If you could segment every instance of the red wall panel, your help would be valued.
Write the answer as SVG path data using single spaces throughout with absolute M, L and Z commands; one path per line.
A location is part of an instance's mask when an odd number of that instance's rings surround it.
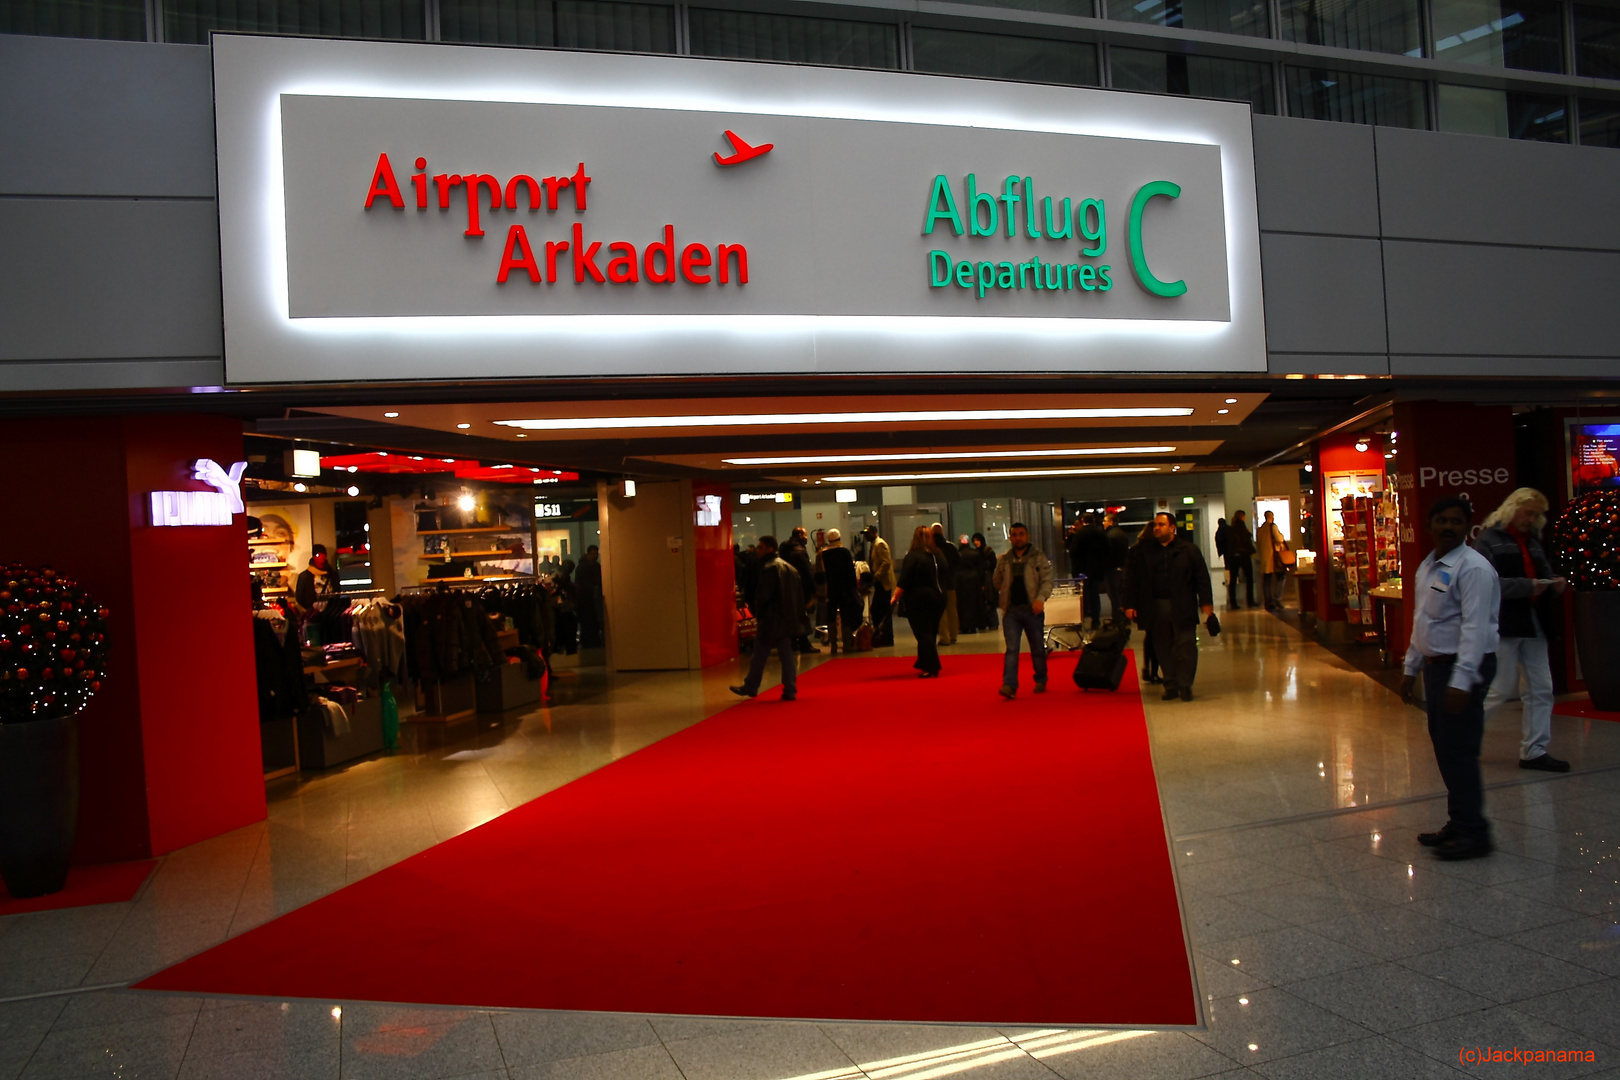
M 109 674 L 103 690 L 81 715 L 81 818 L 75 857 L 80 862 L 128 860 L 161 853 L 265 817 L 260 767 L 243 524 L 200 528 L 152 528 L 147 524 L 149 491 L 204 487 L 188 480 L 188 462 L 210 456 L 228 464 L 241 458 L 240 423 L 216 417 L 32 418 L 0 423 L 0 451 L 8 463 L 7 512 L 0 514 L 0 559 L 49 564 L 84 583 L 110 610 Z

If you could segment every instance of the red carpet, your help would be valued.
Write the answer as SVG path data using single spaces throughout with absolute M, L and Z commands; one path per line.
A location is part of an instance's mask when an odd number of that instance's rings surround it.
M 65 887 L 59 893 L 28 899 L 13 899 L 0 883 L 0 917 L 35 912 L 119 902 L 131 900 L 156 864 L 155 859 L 132 862 L 71 867 Z
M 1553 710 L 1553 714 L 1588 719 L 1599 719 L 1620 722 L 1620 712 L 1599 710 L 1592 703 L 1589 697 L 1584 696 L 1578 698 L 1556 703 Z
M 820 666 L 801 680 L 799 702 L 747 701 L 453 839 L 151 977 L 141 988 L 276 997 L 679 1014 L 1040 1024 L 1185 1025 L 1196 1023 L 1194 995 L 1134 670 L 1119 694 L 1078 694 L 1069 679 L 1072 659 L 1055 660 L 1050 694 L 1000 700 L 998 656 L 947 656 L 945 677 L 918 681 L 907 659 L 843 659 Z

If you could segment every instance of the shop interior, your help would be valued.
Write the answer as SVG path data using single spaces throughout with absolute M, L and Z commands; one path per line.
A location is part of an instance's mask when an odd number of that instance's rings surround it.
M 1004 551 L 1011 522 L 1021 521 L 1068 579 L 1064 535 L 1085 516 L 1111 513 L 1132 536 L 1167 511 L 1212 566 L 1218 595 L 1227 576 L 1215 546 L 1218 525 L 1243 508 L 1253 530 L 1270 514 L 1292 560 L 1279 571 L 1285 619 L 1383 679 L 1406 644 L 1402 570 L 1421 548 L 1412 523 L 1422 507 L 1400 478 L 1412 455 L 1439 455 L 1441 421 L 1347 379 L 1249 387 L 1042 396 L 1042 418 L 1022 415 L 1019 395 L 955 395 L 857 397 L 421 402 L 297 406 L 247 425 L 248 558 L 262 671 L 280 670 L 280 683 L 260 692 L 266 777 L 342 765 L 382 751 L 436 746 L 544 701 L 549 678 L 732 662 L 749 644 L 747 599 L 737 590 L 733 553 L 802 527 L 817 550 L 835 528 L 862 559 L 865 529 L 874 525 L 901 557 L 914 527 L 940 522 L 956 543 L 977 535 Z M 1566 433 L 1567 409 L 1479 405 L 1502 425 L 1507 465 L 1566 501 L 1573 487 L 1613 477 L 1614 427 L 1590 423 Z M 657 594 L 684 572 L 695 631 L 658 656 L 625 643 L 678 635 L 680 602 Z M 647 516 L 667 489 L 673 500 L 662 518 Z M 1570 660 L 1562 683 L 1579 685 Z

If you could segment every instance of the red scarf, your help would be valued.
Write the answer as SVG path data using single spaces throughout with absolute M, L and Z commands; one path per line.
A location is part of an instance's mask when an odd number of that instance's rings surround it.
M 1526 535 L 1516 530 L 1511 530 L 1511 534 L 1519 546 L 1522 556 L 1526 577 L 1533 579 L 1537 577 L 1536 567 L 1528 546 Z

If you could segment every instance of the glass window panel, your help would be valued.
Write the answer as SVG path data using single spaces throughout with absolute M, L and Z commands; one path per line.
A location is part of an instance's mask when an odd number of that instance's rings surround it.
M 1275 113 L 1272 66 L 1262 63 L 1116 47 L 1110 48 L 1110 68 L 1113 87 L 1120 89 L 1249 101 L 1257 112 L 1268 114 Z
M 1516 69 L 1555 72 L 1562 71 L 1562 17 L 1558 3 L 1514 0 L 1431 0 L 1435 59 Z
M 613 2 L 609 0 L 558 0 L 556 42 L 565 48 L 657 53 L 675 52 L 674 31 L 674 10 L 671 6 Z
M 555 14 L 552 0 L 440 0 L 440 39 L 451 42 L 536 46 L 555 45 Z
M 914 26 L 912 33 L 913 62 L 916 71 L 1070 85 L 1099 86 L 1097 46 L 1087 43 L 985 34 Z
M 145 0 L 0 0 L 0 33 L 46 36 L 132 40 L 144 40 L 146 36 Z
M 210 30 L 421 40 L 425 38 L 422 0 L 163 0 L 164 36 L 168 42 L 205 43 Z
M 1527 94 L 1484 88 L 1440 84 L 1438 88 L 1438 127 L 1443 131 L 1537 141 L 1567 142 L 1569 122 L 1566 99 L 1560 96 Z
M 1620 9 L 1606 9 L 1576 4 L 1574 8 L 1574 25 L 1578 75 L 1612 79 L 1620 79 Z
M 969 3 L 979 7 L 1006 8 L 1061 14 L 1090 18 L 1096 16 L 1097 10 L 1093 0 L 955 0 L 955 2 Z
M 1106 16 L 1111 19 L 1195 30 L 1201 30 L 1257 36 L 1269 36 L 1268 5 L 1262 0 L 1106 0 Z
M 1428 127 L 1426 86 L 1421 81 L 1291 66 L 1284 69 L 1289 115 L 1304 118 L 1422 129 Z
M 1620 100 L 1581 98 L 1579 102 L 1580 138 L 1581 144 L 1620 148 Z
M 694 8 L 689 13 L 692 54 L 701 56 L 772 60 L 853 67 L 899 68 L 898 27 L 886 24 Z
M 1421 20 L 1419 0 L 1280 0 L 1280 35 L 1290 41 L 1341 48 L 1417 56 L 1422 56 Z

